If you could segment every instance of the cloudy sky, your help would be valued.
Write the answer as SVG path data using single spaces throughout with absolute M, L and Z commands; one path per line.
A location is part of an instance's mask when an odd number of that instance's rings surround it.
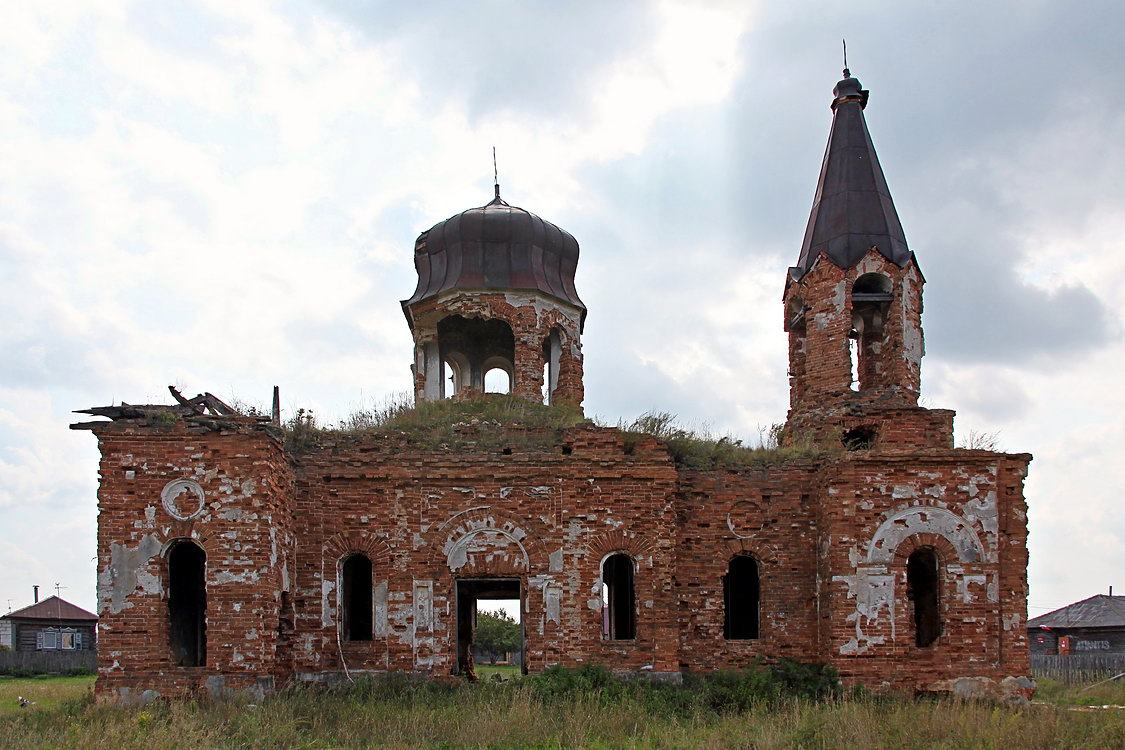
M 32 583 L 94 609 L 97 449 L 91 434 L 67 430 L 75 409 L 118 402 L 166 402 L 168 384 L 261 405 L 279 384 L 284 409 L 311 408 L 328 422 L 410 387 L 411 345 L 399 302 L 414 291 L 413 239 L 433 223 L 491 198 L 491 147 L 497 145 L 504 198 L 570 230 L 582 245 L 577 285 L 590 310 L 585 335 L 587 413 L 611 422 L 655 409 L 750 440 L 786 415 L 786 358 L 780 299 L 785 269 L 796 260 L 830 123 L 831 90 L 840 73 L 840 37 L 848 38 L 850 68 L 872 92 L 866 116 L 910 243 L 927 277 L 923 405 L 957 409 L 957 433 L 996 432 L 1004 449 L 1035 454 L 1029 480 L 1032 616 L 1124 583 L 1123 572 L 1125 449 L 1125 343 L 1118 301 L 1125 283 L 1125 56 L 1120 43 L 1125 7 L 1118 2 L 644 2 L 483 0 L 479 2 L 40 1 L 8 4 L 0 32 L 0 612 L 30 603 Z

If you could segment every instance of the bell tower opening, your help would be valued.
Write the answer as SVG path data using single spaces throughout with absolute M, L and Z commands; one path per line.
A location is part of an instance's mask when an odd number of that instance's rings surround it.
M 887 370 L 884 360 L 888 349 L 884 343 L 886 315 L 893 299 L 891 279 L 880 273 L 866 273 L 856 278 L 852 288 L 852 329 L 850 335 L 852 346 L 856 390 L 868 390 L 885 385 Z
M 434 225 L 418 236 L 413 253 L 419 282 L 413 295 L 401 303 L 415 342 L 412 371 L 416 401 L 435 401 L 447 397 L 503 392 L 525 401 L 581 405 L 583 397 L 581 338 L 587 310 L 574 285 L 580 247 L 574 237 L 561 228 L 501 199 L 498 184 L 494 198 L 483 206 L 471 208 Z
M 511 326 L 505 321 L 497 319 L 466 318 L 460 315 L 450 315 L 439 321 L 437 327 L 439 356 L 448 375 L 442 378 L 442 397 L 456 395 L 469 390 L 479 393 L 490 392 L 507 393 L 511 391 L 515 350 L 515 339 Z

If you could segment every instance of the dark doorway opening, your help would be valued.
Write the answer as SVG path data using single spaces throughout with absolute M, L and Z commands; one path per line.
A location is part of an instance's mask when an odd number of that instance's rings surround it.
M 206 642 L 206 597 L 205 574 L 206 554 L 199 546 L 190 542 L 181 542 L 172 547 L 168 556 L 169 586 L 170 645 L 173 663 L 178 666 L 192 667 L 205 666 Z
M 613 640 L 635 640 L 635 605 L 634 562 L 627 554 L 617 553 L 606 558 L 602 567 L 603 599 L 603 637 Z
M 730 640 L 755 639 L 759 638 L 759 623 L 760 589 L 758 565 L 754 558 L 747 555 L 738 555 L 730 561 L 727 574 L 723 578 L 725 614 L 724 625 L 724 638 Z
M 519 630 L 519 647 L 512 652 L 514 658 L 518 659 L 521 674 L 527 674 L 525 642 L 522 614 L 524 610 L 520 579 L 480 578 L 476 579 L 457 579 L 456 584 L 457 631 L 457 658 L 454 673 L 476 679 L 473 650 L 478 624 L 478 609 L 489 609 L 488 605 L 481 607 L 480 602 L 495 602 L 493 609 L 501 608 L 500 602 L 514 600 L 519 603 L 517 623 Z
M 939 605 L 939 561 L 936 551 L 929 547 L 923 547 L 914 551 L 907 560 L 907 597 L 913 600 L 916 635 L 916 645 L 920 647 L 930 646 L 941 635 L 941 623 Z
M 352 641 L 368 641 L 372 639 L 373 610 L 372 591 L 372 562 L 363 554 L 353 554 L 344 561 L 341 571 L 341 623 L 343 640 Z

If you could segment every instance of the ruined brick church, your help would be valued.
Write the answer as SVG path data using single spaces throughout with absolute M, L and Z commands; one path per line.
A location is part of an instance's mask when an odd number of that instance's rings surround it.
M 394 672 L 445 678 L 466 671 L 478 600 L 519 600 L 525 671 L 595 663 L 619 673 L 675 680 L 687 672 L 734 669 L 784 657 L 833 665 L 847 683 L 918 692 L 1029 695 L 1026 628 L 1027 519 L 1023 488 L 1030 455 L 953 448 L 953 411 L 919 407 L 923 274 L 908 246 L 865 123 L 868 93 L 847 71 L 834 90 L 831 131 L 801 252 L 783 280 L 783 319 L 789 339 L 790 409 L 781 439 L 835 448 L 751 468 L 692 469 L 678 464 L 660 440 L 586 423 L 555 431 L 549 440 L 423 447 L 396 433 L 331 434 L 302 452 L 288 451 L 276 418 L 240 415 L 209 395 L 168 405 L 122 405 L 85 410 L 110 419 L 73 425 L 94 432 L 101 450 L 98 529 L 99 697 L 126 701 L 207 693 L 268 692 L 286 684 Z M 401 305 L 414 339 L 414 394 L 419 402 L 478 395 L 492 370 L 505 372 L 515 398 L 580 406 L 584 396 L 581 337 L 587 312 L 574 284 L 579 245 L 568 232 L 501 199 L 498 186 L 493 200 L 434 225 L 415 242 L 418 289 Z

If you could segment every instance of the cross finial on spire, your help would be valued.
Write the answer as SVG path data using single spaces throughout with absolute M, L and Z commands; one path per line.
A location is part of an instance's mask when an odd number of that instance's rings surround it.
M 498 172 L 496 152 L 496 148 L 494 145 L 492 148 L 493 155 L 494 169 L 494 181 L 495 197 L 498 198 L 500 197 L 500 193 L 498 179 Z

